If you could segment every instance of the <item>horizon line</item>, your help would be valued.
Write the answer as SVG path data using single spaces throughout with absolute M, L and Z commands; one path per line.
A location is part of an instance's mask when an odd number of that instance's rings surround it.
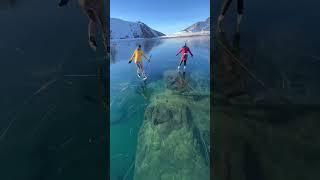
M 159 30 L 153 29 L 155 28 L 150 27 L 150 25 L 146 24 L 142 21 L 141 20 L 131 21 L 123 18 L 115 17 L 110 17 L 110 19 L 117 19 L 128 22 L 132 22 L 136 23 L 140 22 L 143 23 L 154 30 L 158 31 L 166 35 L 173 34 L 183 31 L 194 24 L 199 22 L 203 22 L 209 18 L 211 17 L 209 15 L 206 19 L 205 17 L 205 20 L 201 21 L 197 21 L 189 25 L 183 29 L 179 31 L 167 33 L 165 33 Z

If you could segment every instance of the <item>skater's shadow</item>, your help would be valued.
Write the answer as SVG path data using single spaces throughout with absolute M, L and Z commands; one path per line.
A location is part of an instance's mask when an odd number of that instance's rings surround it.
M 141 82 L 140 82 L 136 88 L 136 93 L 142 96 L 145 100 L 149 100 L 150 92 L 149 93 L 150 89 L 151 88 L 147 88 L 147 82 L 146 80 Z
M 179 91 L 183 92 L 187 90 L 189 86 L 188 79 L 186 77 L 186 72 L 184 71 L 182 72 L 178 72 L 177 81 L 177 86 Z

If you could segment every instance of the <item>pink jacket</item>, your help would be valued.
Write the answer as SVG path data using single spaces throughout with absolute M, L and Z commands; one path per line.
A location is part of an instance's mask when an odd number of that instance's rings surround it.
M 193 56 L 192 52 L 190 51 L 189 47 L 185 46 L 181 48 L 177 54 L 177 55 L 181 53 L 182 53 L 181 61 L 182 60 L 183 61 L 187 61 L 188 55 L 188 53 L 192 54 L 190 55 Z

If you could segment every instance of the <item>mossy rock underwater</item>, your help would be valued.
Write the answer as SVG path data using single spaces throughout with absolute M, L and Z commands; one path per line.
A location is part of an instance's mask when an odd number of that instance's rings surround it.
M 175 95 L 170 89 L 162 93 L 154 95 L 151 99 L 151 103 L 146 109 L 143 124 L 139 131 L 138 144 L 136 156 L 134 179 L 139 180 L 159 179 L 164 180 L 174 179 L 189 180 L 200 179 L 204 180 L 210 178 L 209 163 L 209 141 L 208 130 L 197 126 L 199 121 L 205 121 L 209 129 L 209 113 L 205 114 L 201 114 L 197 108 L 197 103 L 194 103 L 189 99 L 182 96 Z M 209 107 L 207 104 L 202 111 L 209 112 Z M 206 104 L 210 101 L 205 101 L 204 104 Z

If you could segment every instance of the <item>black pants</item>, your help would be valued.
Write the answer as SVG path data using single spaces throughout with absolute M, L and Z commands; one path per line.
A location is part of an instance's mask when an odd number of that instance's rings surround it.
M 221 14 L 224 15 L 225 15 L 232 1 L 233 0 L 224 0 L 224 1 Z M 244 0 L 237 0 L 237 10 L 238 14 L 243 14 Z
M 184 61 L 184 66 L 186 66 L 186 61 L 181 60 L 179 67 L 180 66 L 181 66 Z

